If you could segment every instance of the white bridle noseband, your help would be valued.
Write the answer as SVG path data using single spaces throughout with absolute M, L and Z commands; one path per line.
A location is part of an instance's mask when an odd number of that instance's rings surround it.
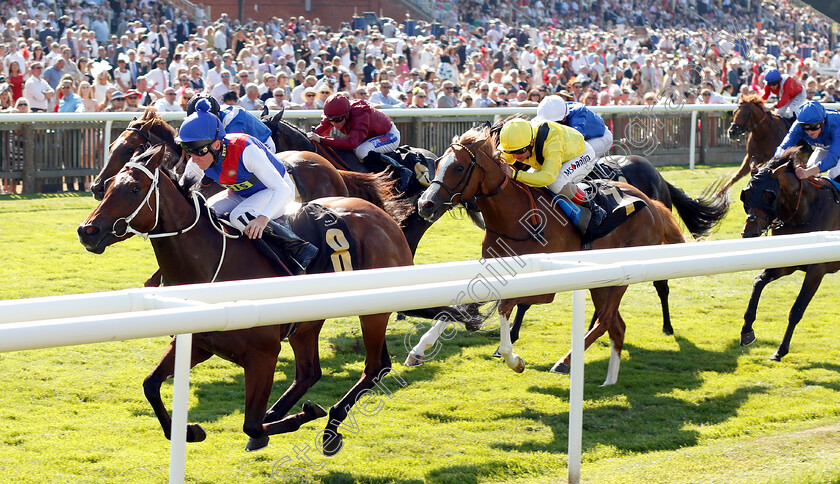
M 150 178 L 151 185 L 144 199 L 129 216 L 117 219 L 112 226 L 112 234 L 118 237 L 124 237 L 130 233 L 141 236 L 145 240 L 152 238 L 162 238 L 180 235 L 187 232 L 196 226 L 201 216 L 199 197 L 207 201 L 198 191 L 192 191 L 192 199 L 194 204 L 196 216 L 192 224 L 185 228 L 177 231 L 153 234 L 150 232 L 158 226 L 160 207 L 159 203 L 160 195 L 159 183 L 160 167 L 156 168 L 154 173 L 144 166 L 134 162 L 129 162 L 124 166 L 140 170 Z M 144 233 L 136 230 L 130 224 L 144 206 L 148 206 L 151 212 L 150 198 L 154 191 L 155 197 L 155 223 L 149 231 Z M 211 224 L 223 237 L 222 253 L 215 274 L 210 282 L 214 282 L 220 270 L 225 257 L 227 238 L 238 238 L 239 236 L 226 233 L 223 228 L 213 223 L 211 218 Z M 123 220 L 126 224 L 126 228 L 121 235 L 116 231 L 116 224 Z

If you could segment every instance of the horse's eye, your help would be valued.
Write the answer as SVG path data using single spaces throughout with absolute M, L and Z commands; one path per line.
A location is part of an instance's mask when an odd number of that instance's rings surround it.
M 462 173 L 465 171 L 465 167 L 462 165 L 457 165 L 455 169 L 456 173 Z
M 137 185 L 136 183 L 130 186 L 130 189 L 133 194 L 136 194 L 140 192 L 141 190 L 141 188 L 138 183 Z

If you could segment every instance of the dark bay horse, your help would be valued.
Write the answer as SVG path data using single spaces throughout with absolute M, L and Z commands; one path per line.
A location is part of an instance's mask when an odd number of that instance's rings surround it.
M 783 119 L 776 115 L 771 113 L 765 108 L 764 101 L 761 96 L 756 94 L 743 98 L 733 114 L 733 120 L 728 131 L 729 138 L 733 141 L 739 141 L 747 134 L 747 152 L 737 172 L 732 175 L 721 188 L 720 192 L 725 192 L 738 180 L 749 173 L 751 169 L 751 164 L 759 165 L 767 162 L 772 158 L 776 149 L 781 143 L 787 133 L 787 128 Z
M 289 150 L 315 152 L 323 156 L 339 170 L 350 170 L 362 173 L 368 172 L 367 168 L 358 160 L 352 152 L 328 149 L 319 144 L 311 142 L 303 131 L 293 124 L 283 119 L 284 110 L 271 116 L 264 114 L 261 119 L 272 131 L 276 148 L 279 153 Z M 404 201 L 412 207 L 399 223 L 414 254 L 420 240 L 431 224 L 416 213 L 416 202 L 425 187 L 416 181 L 412 181 L 404 193 L 400 194 L 399 199 Z M 411 150 L 421 155 L 425 160 L 433 160 L 437 157 L 428 150 L 417 148 Z M 429 176 L 433 175 L 434 166 L 428 166 Z M 473 215 L 468 209 L 468 214 Z
M 282 276 L 249 239 L 225 233 L 203 203 L 201 197 L 178 186 L 171 171 L 162 166 L 167 147 L 157 145 L 134 155 L 107 186 L 101 203 L 78 228 L 79 240 L 88 251 L 101 254 L 109 245 L 122 241 L 136 233 L 149 237 L 166 284 L 175 285 Z M 192 367 L 216 354 L 243 367 L 246 397 L 244 431 L 250 437 L 247 449 L 254 450 L 266 446 L 270 434 L 294 431 L 304 423 L 326 414 L 318 405 L 304 404 L 302 413 L 286 416 L 295 404 L 321 376 L 318 348 L 318 336 L 324 320 L 303 322 L 295 332 L 294 325 L 286 324 L 232 331 L 195 334 L 191 357 Z M 394 220 L 382 210 L 361 199 L 336 197 L 316 200 L 333 211 L 348 225 L 349 236 L 357 242 L 359 257 L 353 267 L 361 269 L 412 265 L 412 255 L 402 233 Z M 324 440 L 325 454 L 332 455 L 342 448 L 341 437 L 336 430 L 361 393 L 370 388 L 390 370 L 390 358 L 384 341 L 389 312 L 360 316 L 365 352 L 365 366 L 361 378 L 330 410 Z M 144 381 L 144 391 L 158 418 L 166 436 L 170 435 L 171 419 L 160 395 L 161 384 L 173 374 L 176 339 L 174 337 L 158 365 Z M 287 336 L 295 355 L 295 377 L 293 383 L 273 406 L 266 412 L 281 343 Z M 198 424 L 189 424 L 188 441 L 201 441 L 207 436 Z M 434 308 L 428 312 L 453 311 L 460 312 L 460 308 Z M 463 315 L 451 314 L 457 319 L 464 319 Z
M 456 140 L 439 160 L 435 179 L 418 201 L 420 214 L 432 220 L 439 218 L 449 208 L 466 200 L 475 200 L 485 220 L 486 230 L 481 253 L 488 258 L 500 253 L 499 247 L 507 247 L 517 254 L 576 251 L 581 249 L 581 237 L 577 229 L 562 213 L 544 217 L 543 240 L 538 240 L 527 223 L 519 223 L 536 206 L 551 206 L 551 196 L 545 191 L 528 187 L 512 180 L 503 173 L 495 146 L 501 122 L 491 128 L 473 128 Z M 626 222 L 606 236 L 595 241 L 593 248 L 604 248 L 681 243 L 685 241 L 680 228 L 672 214 L 662 203 L 651 200 L 637 189 L 627 184 L 616 183 L 622 190 L 646 202 L 645 206 Z M 586 348 L 605 332 L 609 333 L 612 344 L 609 368 L 605 384 L 614 384 L 617 379 L 626 326 L 619 312 L 619 305 L 627 286 L 594 289 L 590 291 L 598 317 L 585 337 Z M 530 297 L 502 300 L 498 309 L 502 323 L 500 352 L 512 368 L 521 371 L 524 367 L 523 361 L 512 353 L 512 346 L 507 335 L 508 318 L 516 304 L 544 304 L 553 301 L 554 293 Z M 569 351 L 555 366 L 560 372 L 568 373 L 571 354 Z
M 794 169 L 801 161 L 798 148 L 791 148 L 759 169 L 753 171 L 749 184 L 743 190 L 741 196 L 747 216 L 742 237 L 757 237 L 769 230 L 775 235 L 840 230 L 840 195 L 826 178 L 812 178 L 801 180 L 795 175 Z M 789 351 L 792 334 L 825 275 L 840 270 L 840 261 L 800 266 L 766 269 L 755 278 L 753 288 L 745 314 L 740 340 L 741 345 L 747 345 L 756 340 L 752 325 L 756 318 L 758 302 L 764 287 L 771 282 L 800 270 L 806 273 L 799 293 L 789 313 L 788 324 L 782 341 L 769 360 L 780 361 Z

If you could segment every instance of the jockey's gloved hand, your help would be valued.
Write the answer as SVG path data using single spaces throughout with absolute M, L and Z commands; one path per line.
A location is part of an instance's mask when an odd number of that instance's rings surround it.
M 320 143 L 322 138 L 321 136 L 314 132 L 311 132 L 307 133 L 307 138 L 311 141 Z

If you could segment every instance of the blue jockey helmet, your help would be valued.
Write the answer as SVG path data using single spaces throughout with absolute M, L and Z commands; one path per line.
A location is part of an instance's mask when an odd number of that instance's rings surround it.
M 812 124 L 824 122 L 826 117 L 826 112 L 824 107 L 819 102 L 809 101 L 801 106 L 797 114 L 797 121 L 803 124 Z
M 211 143 L 215 140 L 224 138 L 226 133 L 220 119 L 211 112 L 212 104 L 206 99 L 200 99 L 195 106 L 195 112 L 187 117 L 180 128 L 178 136 L 175 141 L 183 145 L 187 145 L 191 148 L 198 148 Z
M 765 75 L 764 81 L 768 83 L 772 83 L 781 80 L 781 74 L 779 70 L 774 68 L 775 69 L 770 69 Z

